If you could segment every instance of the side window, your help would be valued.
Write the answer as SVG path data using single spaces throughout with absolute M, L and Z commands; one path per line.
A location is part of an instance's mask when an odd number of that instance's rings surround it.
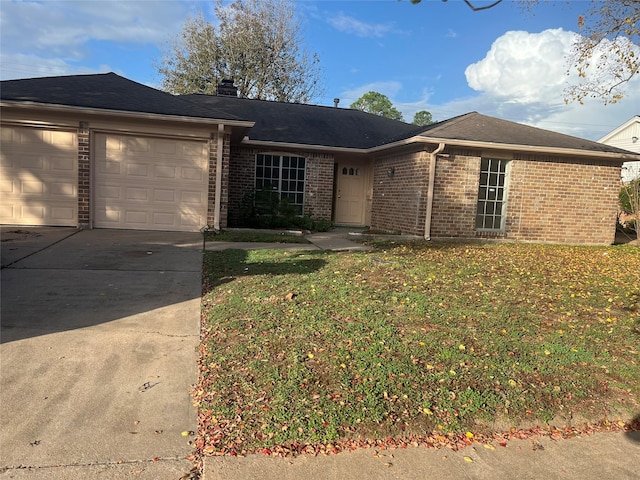
M 476 229 L 483 230 L 502 230 L 504 227 L 504 218 L 506 206 L 506 195 L 508 172 L 508 160 L 482 158 L 477 204 L 476 221 Z

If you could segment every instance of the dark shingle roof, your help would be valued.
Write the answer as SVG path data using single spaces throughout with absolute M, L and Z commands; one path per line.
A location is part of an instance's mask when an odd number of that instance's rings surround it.
M 113 73 L 50 77 L 0 81 L 0 99 L 7 101 L 22 101 L 39 103 L 121 111 L 229 120 L 239 120 L 238 116 L 231 114 L 225 115 L 210 108 L 202 108 L 175 96 L 130 80 Z
M 633 154 L 622 149 L 575 137 L 528 126 L 472 112 L 425 127 L 420 127 L 355 110 L 313 105 L 285 103 L 222 96 L 200 95 L 175 96 L 130 80 L 113 73 L 36 78 L 0 81 L 0 98 L 4 101 L 28 102 L 119 111 L 224 120 L 256 122 L 247 134 L 250 140 L 341 148 L 366 149 L 392 144 L 418 135 L 424 139 L 443 140 L 459 144 L 470 142 L 508 146 L 513 145 L 580 150 L 596 153 Z M 236 134 L 241 138 L 245 131 L 238 130 Z
M 478 142 L 508 145 L 521 145 L 548 148 L 555 148 L 626 154 L 632 153 L 625 150 L 581 138 L 550 131 L 488 116 L 483 115 L 476 112 L 472 112 L 431 125 L 413 133 L 420 136 L 466 142 Z
M 249 140 L 350 148 L 365 149 L 380 145 L 393 138 L 415 131 L 416 126 L 355 110 L 323 106 L 277 102 L 220 96 L 202 95 L 186 95 L 183 97 L 200 106 L 207 106 L 218 111 L 236 114 L 245 119 L 255 121 L 255 126 L 248 132 Z

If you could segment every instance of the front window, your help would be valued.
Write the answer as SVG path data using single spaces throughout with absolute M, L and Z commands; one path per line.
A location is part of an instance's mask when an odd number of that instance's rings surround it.
M 477 204 L 476 223 L 476 228 L 480 230 L 502 230 L 504 227 L 504 220 L 506 204 L 506 193 L 508 170 L 508 160 L 483 158 L 481 161 L 481 170 Z
M 279 201 L 286 201 L 290 206 L 294 207 L 298 214 L 303 214 L 304 198 L 305 176 L 306 159 L 302 157 L 273 154 L 258 154 L 256 157 L 256 164 L 255 187 L 257 192 L 265 192 Z

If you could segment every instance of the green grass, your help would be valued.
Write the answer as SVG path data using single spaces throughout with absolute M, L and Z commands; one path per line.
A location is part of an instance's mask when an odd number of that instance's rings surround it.
M 640 391 L 640 248 L 572 247 L 513 244 L 491 245 L 420 245 L 382 246 L 373 252 L 344 254 L 311 251 L 233 250 L 206 253 L 203 305 L 203 343 L 200 362 L 201 380 L 193 395 L 200 410 L 200 445 L 208 453 L 253 451 L 281 446 L 333 443 L 358 439 L 404 438 L 438 432 L 487 434 L 511 426 L 582 419 L 586 421 L 637 414 Z
M 205 232 L 205 237 L 206 241 L 237 242 L 270 243 L 293 243 L 306 244 L 310 243 L 304 236 L 300 235 L 291 234 L 284 232 L 280 233 L 264 232 L 257 230 L 230 231 L 226 230 L 218 232 Z

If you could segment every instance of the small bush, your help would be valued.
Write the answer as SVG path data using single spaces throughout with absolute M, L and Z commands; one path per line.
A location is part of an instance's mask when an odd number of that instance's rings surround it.
M 269 190 L 259 190 L 247 193 L 242 200 L 238 222 L 238 226 L 256 228 L 296 228 L 314 231 L 328 231 L 332 226 L 331 221 L 321 217 L 314 217 L 311 210 L 301 215 L 296 205 L 291 205 L 287 199 L 280 199 L 278 194 Z

